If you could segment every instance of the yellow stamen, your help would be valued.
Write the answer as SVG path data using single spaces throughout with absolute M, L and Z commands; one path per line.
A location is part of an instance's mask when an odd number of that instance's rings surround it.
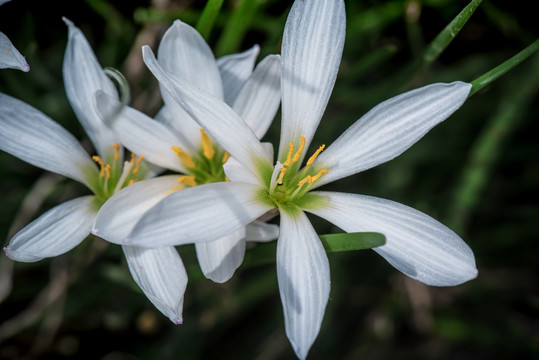
M 142 155 L 138 157 L 132 171 L 133 175 L 136 175 L 139 170 L 140 163 L 144 158 L 144 156 Z
M 119 160 L 120 144 L 116 143 L 115 142 L 112 146 L 115 150 L 114 154 L 114 158 L 115 160 Z
M 227 160 L 229 159 L 231 155 L 227 152 L 225 151 L 224 155 L 222 160 L 223 164 L 226 163 Z
M 100 168 L 100 177 L 104 177 L 105 175 L 105 169 L 104 171 L 105 165 L 99 156 L 95 155 L 93 157 L 92 155 L 92 160 L 99 164 Z
M 280 169 L 279 179 L 278 177 L 277 182 L 277 184 L 282 185 L 283 181 L 283 178 L 286 172 L 287 172 L 287 168 L 284 168 L 284 167 Z
M 129 162 L 132 164 L 134 163 L 135 159 L 135 154 L 133 153 L 131 153 L 131 157 Z
M 298 183 L 298 187 L 302 187 L 305 183 L 311 183 L 312 181 L 312 177 L 309 175 L 308 175 Z
M 191 168 L 195 167 L 195 164 L 192 159 L 190 155 L 185 152 L 180 148 L 176 146 L 172 146 L 171 148 L 180 159 L 185 166 L 189 168 Z
M 177 179 L 178 184 L 184 184 L 190 186 L 197 186 L 197 184 L 194 176 L 182 176 Z
M 325 146 L 326 145 L 321 145 L 316 151 L 308 160 L 306 166 L 310 166 L 315 160 L 322 151 L 324 150 Z
M 202 129 L 200 129 L 201 135 L 202 144 L 204 156 L 208 159 L 212 159 L 215 153 L 210 138 L 206 132 Z
M 133 179 L 129 180 L 128 184 L 127 185 L 127 186 L 131 185 L 135 183 L 135 181 L 136 180 Z
M 287 156 L 287 160 L 283 163 L 283 166 L 289 166 L 291 163 L 292 159 L 292 155 L 294 148 L 294 147 L 292 143 L 289 143 L 289 151 Z
M 110 172 L 111 168 L 110 164 L 106 164 L 103 169 L 104 171 L 105 178 L 107 181 L 110 177 Z
M 226 176 L 225 175 L 225 180 L 226 182 L 230 182 L 230 179 Z
M 315 175 L 310 179 L 312 180 L 308 182 L 311 183 L 319 179 L 323 174 L 327 174 L 329 173 L 327 169 L 323 168 L 325 169 L 322 169 Z
M 298 161 L 305 146 L 305 137 L 301 136 L 300 138 L 301 144 L 299 148 L 295 154 L 292 160 L 292 162 L 296 162 Z

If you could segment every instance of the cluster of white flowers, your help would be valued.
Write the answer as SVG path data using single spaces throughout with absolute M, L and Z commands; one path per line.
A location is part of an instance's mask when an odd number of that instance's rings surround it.
M 216 59 L 207 44 L 194 28 L 177 20 L 161 39 L 157 60 L 149 46 L 142 47 L 145 64 L 159 81 L 164 105 L 154 119 L 122 103 L 113 84 L 102 69 L 82 32 L 66 18 L 69 34 L 63 69 L 67 98 L 98 153 L 91 158 L 72 135 L 40 111 L 10 96 L 0 94 L 0 149 L 34 165 L 81 182 L 94 193 L 58 205 L 18 232 L 4 250 L 12 260 L 29 262 L 63 254 L 77 245 L 91 233 L 122 247 L 133 278 L 156 307 L 176 324 L 181 323 L 187 275 L 175 245 L 195 244 L 199 263 L 206 277 L 216 282 L 228 281 L 243 261 L 247 241 L 277 241 L 277 272 L 287 335 L 298 358 L 304 359 L 319 332 L 330 293 L 330 271 L 326 253 L 305 212 L 321 216 L 347 232 L 377 231 L 385 235 L 387 244 L 374 249 L 399 271 L 428 285 L 449 286 L 466 282 L 477 275 L 473 253 L 459 236 L 439 222 L 410 207 L 387 200 L 362 195 L 316 191 L 318 187 L 375 166 L 398 156 L 460 107 L 466 99 L 472 85 L 461 82 L 431 84 L 384 101 L 359 119 L 326 150 L 324 144 L 304 162 L 306 153 L 326 107 L 336 79 L 345 37 L 345 14 L 343 0 L 296 0 L 290 11 L 284 31 L 281 54 L 267 56 L 254 67 L 259 50 L 258 45 L 242 53 Z M 272 144 L 259 142 L 282 105 L 281 138 L 276 161 Z M 280 213 L 280 226 L 256 220 L 268 212 Z M 7 41 L 0 32 L 0 65 L 9 64 L 3 50 Z M 123 161 L 124 147 L 132 153 L 129 161 Z M 167 175 L 156 176 L 167 169 Z

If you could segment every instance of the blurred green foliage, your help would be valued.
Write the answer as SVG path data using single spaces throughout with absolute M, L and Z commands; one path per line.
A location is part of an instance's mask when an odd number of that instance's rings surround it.
M 537 54 L 471 97 L 461 109 L 398 158 L 365 172 L 326 186 L 330 189 L 372 195 L 395 200 L 424 211 L 457 231 L 474 250 L 479 270 L 478 278 L 455 288 L 431 288 L 406 278 L 370 250 L 329 254 L 333 286 L 322 329 L 310 353 L 310 359 L 537 359 L 539 355 L 539 261 L 539 209 L 538 114 L 539 58 Z M 2 255 L 0 271 L 0 288 L 7 296 L 0 305 L 0 358 L 83 359 L 295 359 L 293 352 L 286 339 L 274 265 L 242 266 L 233 279 L 221 286 L 203 278 L 192 245 L 179 248 L 191 279 L 185 296 L 184 325 L 174 326 L 156 310 L 132 282 L 119 247 L 91 238 L 66 255 L 30 264 L 14 263 Z M 432 0 L 347 0 L 347 37 L 338 82 L 312 146 L 330 143 L 353 122 L 379 102 L 408 89 L 438 81 L 472 81 L 525 48 L 539 37 L 536 16 L 527 1 L 484 1 L 445 50 L 431 63 L 421 63 L 431 41 L 468 5 L 468 1 Z M 156 82 L 142 64 L 140 46 L 149 43 L 155 50 L 162 34 L 176 17 L 195 26 L 203 13 L 204 1 L 14 0 L 0 7 L 0 31 L 6 33 L 32 66 L 29 74 L 13 70 L 0 70 L 0 91 L 24 100 L 56 120 L 83 141 L 85 135 L 66 100 L 62 79 L 62 61 L 68 31 L 60 17 L 68 17 L 86 34 L 102 65 L 120 69 L 130 83 L 134 106 L 153 116 L 160 105 Z M 55 178 L 5 153 L 0 153 L 2 204 L 0 212 L 0 239 L 9 239 L 13 232 L 53 205 L 86 191 L 72 181 Z M 291 1 L 261 0 L 224 1 L 207 40 L 219 56 L 261 44 L 261 56 L 280 52 L 280 40 Z M 313 217 L 318 233 L 340 232 L 331 224 Z M 43 202 L 20 210 L 25 196 L 33 189 L 33 198 L 43 197 Z M 278 117 L 265 138 L 275 143 L 280 135 Z

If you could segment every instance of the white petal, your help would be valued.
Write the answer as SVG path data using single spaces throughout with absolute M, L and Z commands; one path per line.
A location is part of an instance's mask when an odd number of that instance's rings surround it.
M 341 58 L 345 35 L 345 9 L 343 0 L 329 0 L 327 1 L 295 1 L 289 13 L 284 32 L 281 51 L 283 64 L 281 89 L 282 95 L 282 115 L 281 140 L 279 152 L 279 159 L 287 155 L 289 142 L 299 144 L 300 135 L 306 138 L 305 148 L 308 148 L 320 120 L 330 97 L 337 74 Z
M 0 32 L 0 69 L 10 68 L 15 69 L 21 70 L 27 73 L 30 69 L 30 67 L 22 55 L 15 47 L 4 33 Z
M 449 84 L 438 83 L 419 88 L 394 97 L 379 104 L 357 121 L 317 158 L 316 163 L 328 169 L 329 174 L 323 176 L 314 186 L 320 186 L 324 184 L 364 170 L 385 162 L 401 154 L 421 138 L 433 127 L 444 120 L 460 107 L 466 99 L 471 88 L 470 84 L 459 82 L 454 82 Z
M 69 34 L 64 58 L 63 69 L 64 84 L 67 97 L 75 113 L 95 147 L 99 155 L 103 158 L 107 158 L 107 155 L 113 153 L 112 145 L 117 142 L 112 133 L 102 121 L 95 108 L 95 99 L 94 95 L 96 91 L 100 90 L 110 95 L 117 97 L 117 92 L 112 82 L 105 74 L 94 53 L 82 32 L 70 21 L 63 17 L 64 22 L 68 25 Z
M 169 129 L 181 143 L 180 147 L 188 153 L 194 153 L 201 148 L 200 127 L 174 100 L 173 103 L 165 104 L 153 119 L 161 123 Z
M 238 96 L 234 102 L 232 107 L 244 121 L 248 124 L 259 139 L 263 137 L 267 131 L 273 120 L 280 104 L 280 87 L 281 65 L 279 55 L 269 55 L 260 62 L 251 76 L 247 81 Z
M 383 233 L 386 237 L 386 244 L 373 250 L 381 255 L 391 264 L 405 274 L 428 285 L 441 286 L 448 286 L 457 285 L 476 277 L 477 273 L 473 253 L 467 244 L 456 234 L 444 225 L 425 214 L 402 204 L 383 199 L 353 194 L 322 192 L 313 192 L 326 198 L 328 202 L 326 206 L 307 210 L 330 221 L 345 231 L 350 232 L 357 232 L 370 231 Z
M 260 187 L 255 185 L 235 182 L 222 182 L 197 186 L 173 193 L 161 201 L 145 214 L 135 227 L 127 239 L 125 244 L 148 247 L 167 246 L 212 241 L 227 235 L 243 227 L 272 208 L 268 205 L 260 202 L 259 196 Z
M 232 157 L 230 157 L 224 165 L 223 163 L 223 168 L 227 177 L 231 181 L 248 183 L 253 184 L 259 184 L 260 180 L 251 171 L 251 170 L 246 167 L 241 163 Z
M 91 227 L 97 212 L 94 196 L 85 196 L 65 202 L 49 210 L 17 233 L 10 241 L 9 245 L 4 249 L 8 257 L 13 260 L 23 262 L 34 262 L 45 258 L 57 256 L 63 254 L 76 246 L 90 234 Z
M 135 281 L 155 307 L 171 320 L 174 324 L 181 324 L 183 320 L 182 317 L 184 295 L 188 280 L 186 271 L 179 255 L 174 247 L 167 247 L 151 249 L 129 246 L 122 246 L 132 276 Z
M 222 84 L 219 71 L 213 54 L 210 48 L 200 34 L 193 28 L 189 25 L 177 19 L 163 36 L 158 49 L 158 60 L 163 69 L 177 79 L 183 79 L 211 94 L 219 99 L 223 99 L 223 93 Z
M 265 222 L 259 221 L 254 221 L 246 226 L 246 236 L 245 234 L 246 241 L 267 242 L 277 239 L 279 235 L 279 226 L 274 224 L 270 224 Z
M 218 68 L 221 76 L 224 94 L 224 99 L 227 104 L 231 105 L 234 101 L 247 80 L 251 74 L 260 49 L 259 45 L 255 45 L 248 50 L 241 53 L 233 54 L 221 57 L 217 61 Z
M 277 244 L 277 273 L 281 299 L 283 306 L 286 333 L 297 356 L 301 359 L 306 358 L 309 350 L 318 335 L 323 318 L 330 291 L 330 275 L 328 259 L 320 240 L 306 216 L 302 211 L 292 216 L 281 210 L 281 232 Z
M 164 198 L 182 187 L 177 182 L 178 176 L 171 175 L 148 179 L 132 184 L 116 193 L 103 204 L 98 213 L 92 231 L 93 234 L 113 243 L 122 244 L 124 239 L 128 236 L 136 224 L 147 211 Z
M 204 91 L 182 80 L 175 80 L 164 71 L 155 59 L 151 50 L 148 46 L 143 46 L 143 59 L 150 70 L 159 81 L 170 93 L 174 98 L 211 137 L 235 158 L 258 175 L 256 171 L 257 165 L 265 162 L 271 167 L 271 160 L 267 158 L 267 153 L 250 128 L 235 112 L 223 102 Z
M 0 6 L 10 1 L 12 0 L 0 0 Z
M 171 148 L 174 146 L 182 147 L 183 143 L 180 139 L 176 138 L 172 132 L 162 124 L 152 119 L 143 113 L 133 108 L 126 106 L 122 107 L 120 102 L 108 95 L 102 92 L 96 92 L 96 106 L 101 116 L 105 119 L 114 119 L 107 124 L 112 128 L 120 142 L 133 153 L 144 156 L 146 160 L 157 165 L 173 170 L 181 172 L 186 172 L 185 167 L 179 158 Z M 118 113 L 120 106 L 122 110 Z
M 201 269 L 206 277 L 217 283 L 223 283 L 229 280 L 233 275 L 236 269 L 240 266 L 243 261 L 245 250 L 245 228 L 241 228 L 217 240 L 208 242 L 195 244 L 198 259 Z
M 86 152 L 74 137 L 62 127 L 40 111 L 21 101 L 0 93 L 0 149 L 9 153 L 33 165 L 74 179 L 90 187 L 87 180 L 92 174 L 97 176 L 98 170 Z

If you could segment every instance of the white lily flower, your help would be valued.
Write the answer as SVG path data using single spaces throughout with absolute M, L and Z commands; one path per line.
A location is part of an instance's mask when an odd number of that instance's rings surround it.
M 158 178 L 146 180 L 124 189 L 109 199 L 99 212 L 92 233 L 121 245 L 143 214 L 166 196 L 182 188 L 227 180 L 222 165 L 230 156 L 208 136 L 170 96 L 167 91 L 162 89 L 164 105 L 155 120 L 132 108 L 124 107 L 109 124 L 122 144 L 135 153 L 143 155 L 147 160 L 167 169 L 184 174 L 178 178 L 178 182 L 162 180 Z M 192 27 L 178 20 L 165 33 L 159 47 L 159 63 L 167 70 L 167 76 L 177 79 L 185 79 L 222 101 L 226 101 L 250 126 L 259 138 L 264 135 L 275 115 L 280 102 L 280 60 L 278 56 L 271 55 L 262 60 L 253 72 L 254 64 L 259 51 L 258 45 L 243 53 L 226 56 L 216 61 L 210 48 L 200 34 Z M 196 245 L 197 256 L 202 270 L 207 278 L 220 283 L 227 281 L 243 261 L 247 240 L 266 241 L 276 239 L 278 235 L 278 226 L 255 222 L 224 236 L 215 237 L 212 242 Z M 98 109 L 105 119 L 112 118 L 108 114 L 114 113 L 122 106 L 117 100 L 103 93 L 96 95 Z M 266 116 L 258 116 L 262 111 Z
M 98 116 L 94 106 L 94 93 L 99 90 L 117 99 L 117 93 L 114 85 L 101 68 L 90 46 L 81 31 L 68 20 L 64 18 L 69 30 L 69 37 L 64 60 L 63 70 L 66 93 L 75 113 L 92 141 L 99 155 L 90 157 L 74 137 L 62 127 L 40 111 L 21 101 L 4 94 L 0 94 L 0 149 L 36 166 L 71 178 L 87 186 L 94 194 L 73 199 L 57 206 L 46 212 L 17 233 L 4 250 L 7 256 L 15 261 L 32 262 L 63 254 L 76 246 L 89 235 L 99 208 L 114 193 L 138 180 L 144 179 L 147 172 L 139 157 L 132 156 L 130 161 L 123 162 L 122 149 Z M 156 250 L 126 246 L 123 249 L 133 278 L 156 307 L 175 323 L 182 323 L 183 296 L 187 282 L 187 276 L 182 262 L 173 246 Z
M 277 274 L 284 312 L 286 332 L 298 357 L 305 358 L 320 329 L 330 290 L 329 264 L 325 251 L 306 215 L 306 211 L 327 219 L 345 231 L 352 232 L 375 231 L 386 235 L 386 245 L 373 249 L 404 274 L 429 285 L 440 286 L 457 285 L 476 277 L 477 271 L 472 251 L 457 234 L 427 215 L 411 208 L 391 201 L 367 196 L 313 190 L 322 185 L 378 165 L 399 155 L 460 107 L 467 98 L 471 85 L 466 83 L 434 84 L 407 92 L 379 104 L 362 117 L 345 132 L 323 154 L 324 144 L 301 167 L 305 154 L 324 111 L 335 81 L 342 52 L 345 34 L 345 8 L 342 0 L 320 1 L 295 1 L 287 20 L 282 43 L 282 77 L 281 81 L 282 111 L 281 142 L 278 159 L 274 167 L 272 157 L 250 129 L 233 110 L 210 93 L 198 89 L 187 81 L 169 78 L 148 47 L 142 48 L 145 63 L 171 95 L 232 157 L 224 168 L 231 182 L 204 185 L 172 194 L 153 207 L 135 226 L 127 239 L 128 244 L 144 246 L 162 246 L 204 242 L 233 232 L 270 210 L 277 208 L 282 219 L 277 248 Z
M 11 68 L 27 72 L 31 69 L 24 57 L 15 47 L 9 39 L 4 33 L 0 32 L 0 69 Z M 11 0 L 0 0 L 0 6 L 4 4 Z

